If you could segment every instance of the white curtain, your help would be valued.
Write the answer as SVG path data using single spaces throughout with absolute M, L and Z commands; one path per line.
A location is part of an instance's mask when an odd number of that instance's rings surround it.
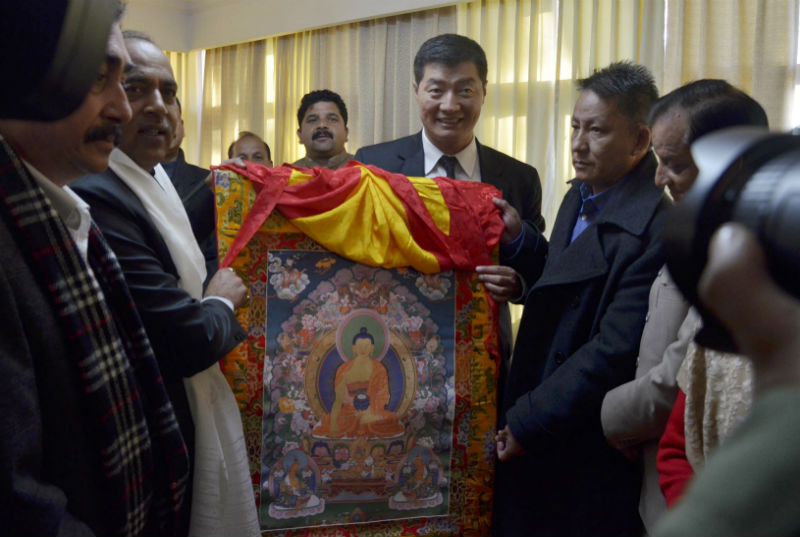
M 278 38 L 277 49 L 276 89 L 278 130 L 281 134 L 276 141 L 276 153 L 282 157 L 274 163 L 291 162 L 304 156 L 305 148 L 299 144 L 296 134 L 298 127 L 296 115 L 301 98 L 307 92 L 318 89 L 329 89 L 340 94 L 348 109 L 349 140 L 346 148 L 352 153 L 363 145 L 404 136 L 421 128 L 411 88 L 413 58 L 419 45 L 425 40 L 438 34 L 455 31 L 455 9 L 451 7 L 425 11 L 406 15 L 337 26 L 330 28 L 300 33 Z
M 570 118 L 576 94 L 576 81 L 613 62 L 627 59 L 650 66 L 659 82 L 662 49 L 652 43 L 663 42 L 663 0 L 640 2 L 636 0 L 607 1 L 563 0 L 481 0 L 458 5 L 458 32 L 473 38 L 486 50 L 489 67 L 487 98 L 475 133 L 481 141 L 532 165 L 540 172 L 543 189 L 543 214 L 550 229 L 572 173 L 569 142 Z
M 576 81 L 614 61 L 628 59 L 648 66 L 663 94 L 690 80 L 706 77 L 722 77 L 752 94 L 766 108 L 774 128 L 790 128 L 796 73 L 798 0 L 476 0 L 449 7 L 343 25 L 188 54 L 169 54 L 180 84 L 187 132 L 184 148 L 190 160 L 206 166 L 226 158 L 227 146 L 242 129 L 263 135 L 271 147 L 275 164 L 299 159 L 305 150 L 298 144 L 296 112 L 301 96 L 312 89 L 328 88 L 341 94 L 348 108 L 350 136 L 347 148 L 352 152 L 364 145 L 393 139 L 418 131 L 420 125 L 411 87 L 413 57 L 422 41 L 434 35 L 453 31 L 472 37 L 486 49 L 489 67 L 487 98 L 475 133 L 482 142 L 537 167 L 543 180 L 543 212 L 550 228 L 572 172 L 569 143 L 569 121 L 576 94 Z

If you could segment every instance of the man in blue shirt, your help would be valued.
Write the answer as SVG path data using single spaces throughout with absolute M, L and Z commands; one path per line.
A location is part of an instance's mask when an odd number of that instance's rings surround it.
M 649 288 L 664 259 L 658 237 L 669 200 L 653 180 L 657 162 L 650 150 L 650 132 L 645 118 L 658 93 L 651 75 L 643 66 L 617 62 L 579 82 L 579 95 L 572 115 L 572 158 L 576 176 L 561 205 L 549 243 L 541 234 L 522 227 L 516 213 L 505 201 L 497 200 L 507 226 L 503 241 L 520 243 L 508 261 L 529 285 L 500 418 L 497 449 L 499 460 L 495 492 L 494 530 L 496 535 L 632 535 L 642 534 L 638 512 L 639 468 L 606 443 L 600 421 L 600 408 L 605 392 L 633 377 L 638 344 L 645 318 Z

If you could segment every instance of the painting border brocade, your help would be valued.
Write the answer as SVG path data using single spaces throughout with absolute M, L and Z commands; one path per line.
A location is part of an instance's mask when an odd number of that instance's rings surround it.
M 410 517 L 378 522 L 364 522 L 369 515 L 354 508 L 341 525 L 265 530 L 262 522 L 263 535 L 392 537 L 425 535 L 446 537 L 488 535 L 490 529 L 494 464 L 494 434 L 496 422 L 496 388 L 498 353 L 497 331 L 492 328 L 496 321 L 483 287 L 471 273 L 455 272 L 452 278 L 455 306 L 452 348 L 454 397 L 450 405 L 452 428 L 446 496 L 448 508 L 446 516 L 420 516 L 426 506 L 414 504 L 420 511 Z M 270 274 L 270 253 L 280 251 L 300 251 L 325 253 L 325 249 L 299 231 L 276 210 L 266 221 L 231 265 L 248 285 L 252 300 L 236 313 L 250 336 L 223 360 L 223 369 L 240 406 L 257 504 L 262 501 L 262 487 L 280 487 L 262 468 L 265 414 L 272 410 L 265 408 L 265 359 L 269 345 L 267 341 L 267 298 Z M 219 256 L 223 259 L 255 199 L 255 192 L 250 182 L 237 174 L 225 170 L 216 174 L 216 192 Z M 324 477 L 305 459 L 307 452 L 288 449 L 283 455 L 285 468 L 306 468 L 306 474 L 313 483 Z M 416 456 L 432 469 L 436 468 L 424 445 L 416 445 Z M 312 500 L 307 512 L 312 519 L 321 507 Z M 433 504 L 438 500 L 435 494 L 423 497 Z M 262 518 L 269 505 L 260 506 Z M 355 265 L 371 271 L 376 269 Z M 268 476 L 262 485 L 262 475 Z

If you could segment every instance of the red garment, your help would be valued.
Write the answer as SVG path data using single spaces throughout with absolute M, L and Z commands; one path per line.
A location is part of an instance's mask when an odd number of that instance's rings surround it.
M 683 391 L 679 390 L 675 403 L 658 446 L 657 459 L 657 468 L 659 476 L 659 483 L 666 500 L 667 506 L 671 507 L 681 498 L 686 487 L 693 475 L 693 469 L 687 457 L 685 447 L 685 419 L 684 419 L 686 396 Z
M 333 252 L 360 263 L 388 268 L 410 265 L 422 272 L 430 273 L 453 269 L 474 272 L 475 266 L 492 264 L 492 250 L 498 243 L 504 227 L 499 211 L 492 200 L 502 194 L 490 184 L 441 178 L 425 179 L 425 184 L 434 184 L 438 195 L 432 199 L 423 187 L 408 177 L 352 161 L 336 171 L 318 167 L 311 170 L 283 166 L 271 168 L 248 162 L 245 169 L 232 165 L 212 166 L 212 170 L 222 169 L 242 175 L 255 184 L 258 194 L 220 266 L 228 266 L 274 210 L 278 210 L 304 233 Z M 316 219 L 335 210 L 353 197 L 363 201 L 357 206 L 365 218 L 356 218 L 358 225 L 332 233 L 330 229 L 321 230 Z M 426 202 L 439 206 L 434 202 L 440 195 L 449 217 L 449 230 L 440 229 Z M 387 219 L 394 222 L 397 235 L 387 244 L 375 249 L 375 229 L 385 229 Z M 429 253 L 436 259 L 436 267 L 420 263 L 413 253 L 420 250 Z M 397 259 L 398 251 L 410 255 Z M 315 219 L 315 225 L 309 225 L 308 218 Z M 390 188 L 376 188 L 377 183 Z M 354 242 L 363 246 L 353 248 Z M 336 222 L 339 227 L 347 222 Z

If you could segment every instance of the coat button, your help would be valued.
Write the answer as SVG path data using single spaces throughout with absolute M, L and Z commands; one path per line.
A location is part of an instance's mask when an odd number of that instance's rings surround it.
M 555 357 L 555 361 L 558 365 L 563 364 L 566 358 L 564 354 L 564 353 L 560 351 L 556 353 Z

